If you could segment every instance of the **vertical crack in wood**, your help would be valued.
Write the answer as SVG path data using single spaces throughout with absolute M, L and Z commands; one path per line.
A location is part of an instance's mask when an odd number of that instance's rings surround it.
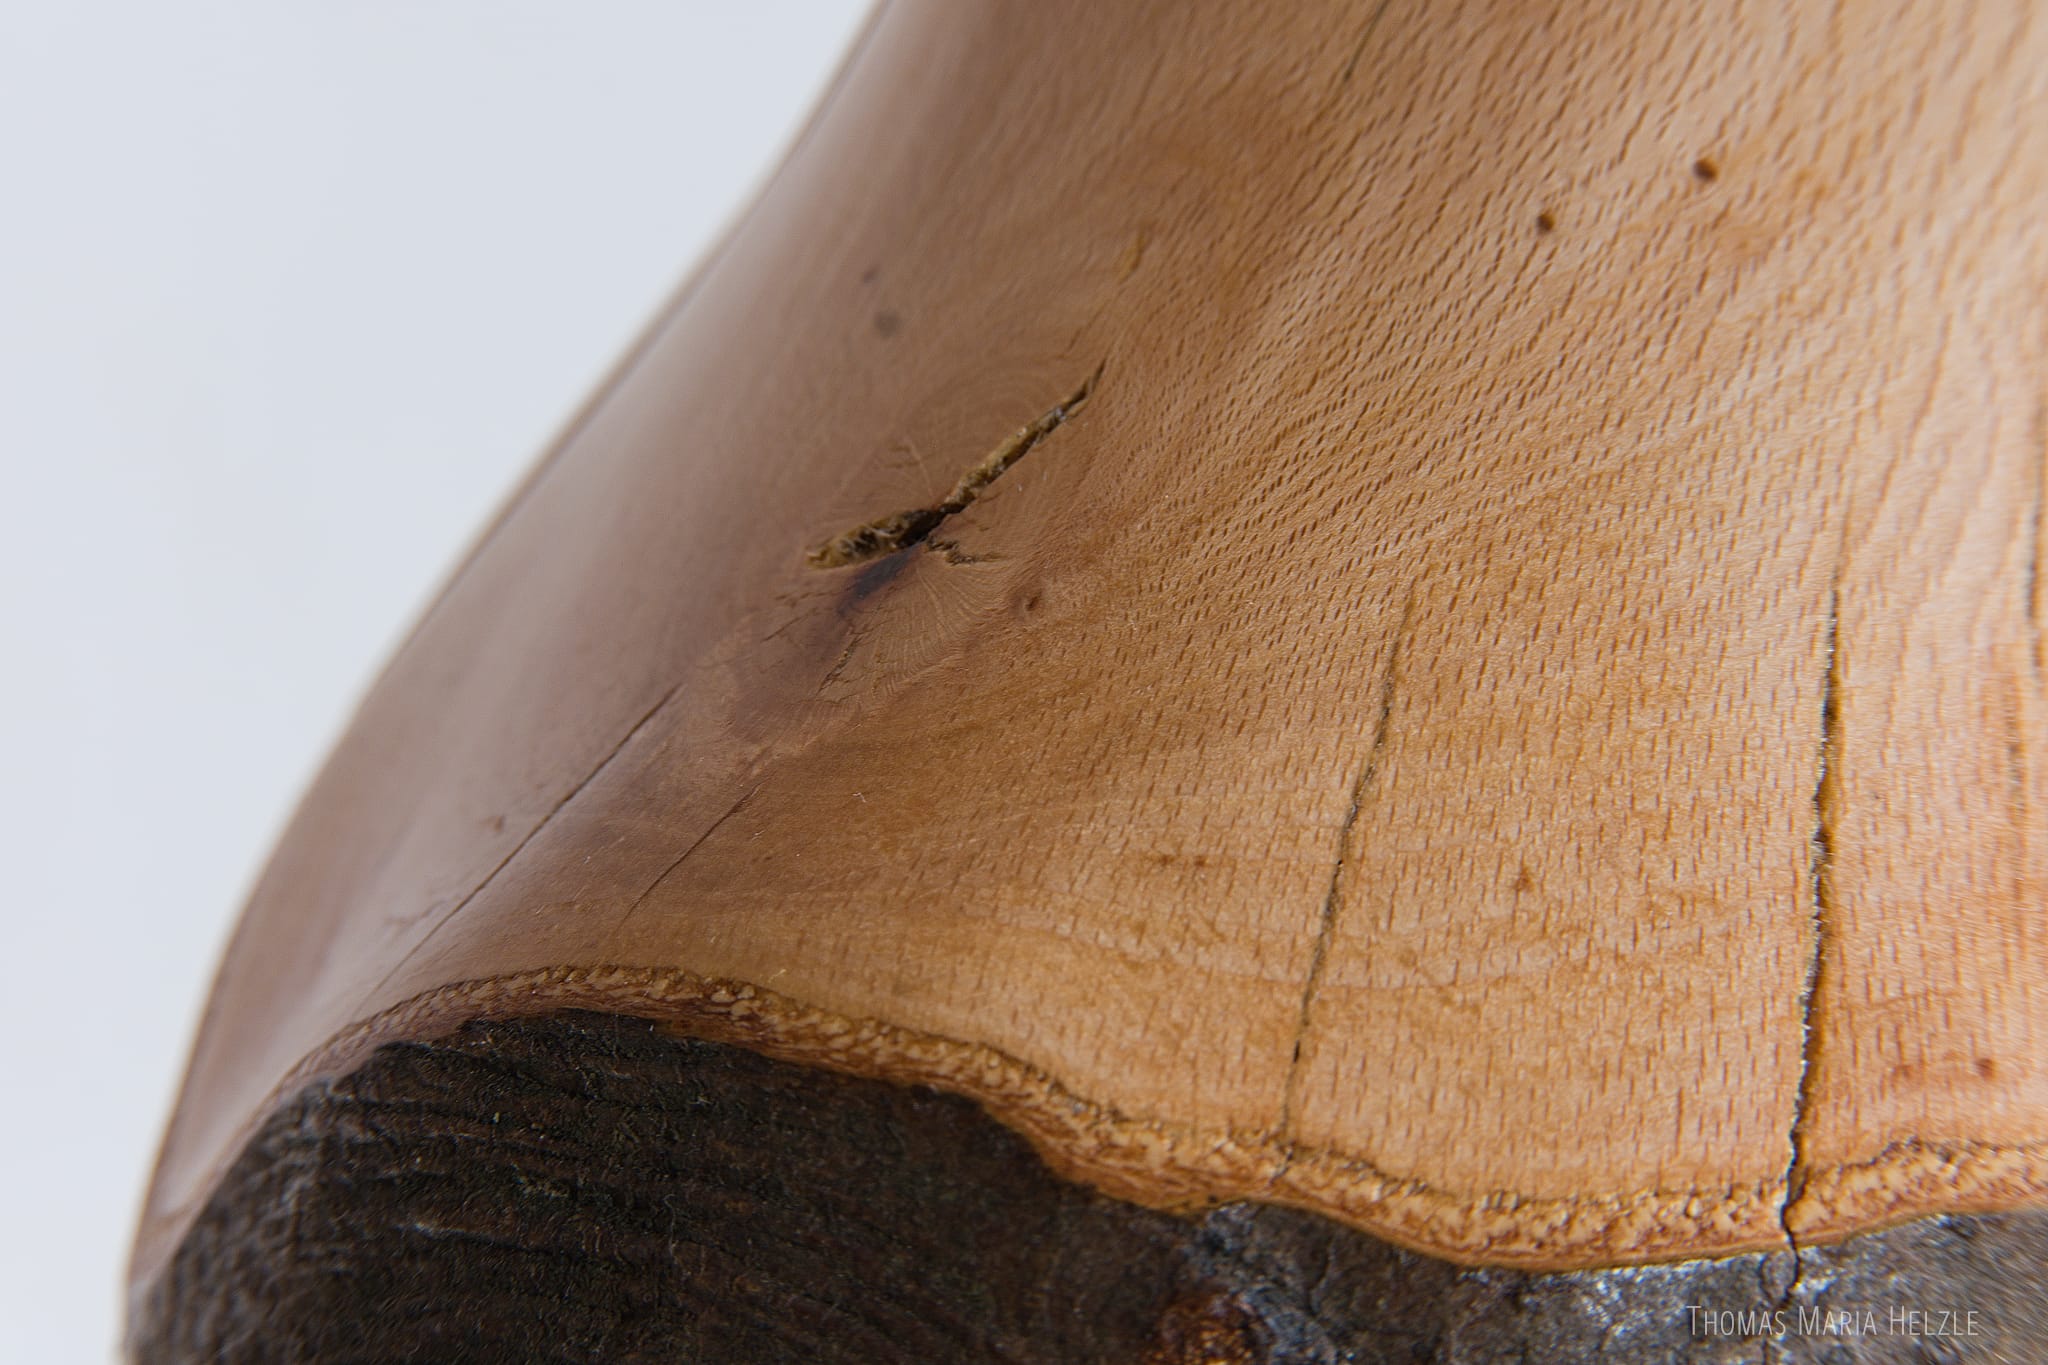
M 2035 466 L 2035 482 L 2029 529 L 2028 552 L 2024 581 L 2025 611 L 2029 632 L 2030 656 L 2037 688 L 2048 671 L 2048 658 L 2044 658 L 2042 630 L 2041 578 L 2039 564 L 2043 541 L 2043 521 L 2048 515 L 2048 398 L 2036 406 L 2031 443 Z
M 1377 710 L 1368 750 L 1351 785 L 1349 806 L 1339 831 L 1336 853 L 1320 915 L 1318 934 L 1300 1001 L 1294 1041 L 1284 1088 L 1277 1134 L 1282 1146 L 1281 1165 L 1272 1178 L 1277 1182 L 1292 1161 L 1293 1145 L 1290 1135 L 1303 1058 L 1303 1050 L 1338 916 L 1347 850 L 1367 794 L 1378 771 L 1379 761 L 1388 733 L 1393 695 L 1405 640 L 1411 625 L 1417 592 L 1411 586 L 1389 649 L 1377 696 Z
M 1800 1285 L 1804 1265 L 1793 1224 L 1793 1209 L 1803 1195 L 1809 1172 L 1806 1149 L 1807 1126 L 1811 1116 L 1822 1036 L 1816 1020 L 1816 1003 L 1825 983 L 1827 946 L 1833 930 L 1832 865 L 1840 807 L 1842 660 L 1839 625 L 1840 581 L 1831 589 L 1826 627 L 1825 674 L 1816 778 L 1812 800 L 1813 822 L 1809 854 L 1810 910 L 1813 940 L 1800 1002 L 1802 1039 L 1800 1068 L 1779 1219 L 1791 1259 L 1791 1273 L 1780 1299 L 1780 1309 L 1788 1308 Z
M 2022 588 L 2030 677 L 2036 698 L 2048 683 L 2048 658 L 2044 658 L 2042 619 L 2040 560 L 2043 547 L 2044 519 L 2048 519 L 2048 396 L 2035 405 L 2028 449 L 2034 464 L 2034 488 L 2027 529 L 2027 556 Z M 2019 847 L 2013 861 L 2013 895 L 2016 903 L 2024 903 L 2033 869 L 2030 756 L 2027 741 L 2029 701 L 2017 686 L 2009 714 L 2008 757 L 2008 782 L 2014 829 L 2018 831 Z

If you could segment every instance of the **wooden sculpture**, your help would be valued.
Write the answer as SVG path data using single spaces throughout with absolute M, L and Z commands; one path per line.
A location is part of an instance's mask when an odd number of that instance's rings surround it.
M 1266 1360 L 1823 1358 L 1839 1339 L 1729 1314 L 1915 1302 L 1977 1313 L 1942 1349 L 2048 1359 L 2048 1316 L 2026 1288 L 2048 1268 L 2048 724 L 2040 560 L 2048 441 L 2048 15 L 2015 4 L 997 3 L 894 0 L 877 13 L 787 164 L 509 505 L 390 664 L 285 835 L 227 954 L 165 1145 L 134 1259 L 132 1349 L 140 1359 Z

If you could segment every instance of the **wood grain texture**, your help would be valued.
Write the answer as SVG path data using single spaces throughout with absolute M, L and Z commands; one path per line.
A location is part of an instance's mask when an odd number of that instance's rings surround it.
M 1451 1260 L 1553 1269 L 1784 1247 L 1924 1213 L 2015 1205 L 2048 1191 L 2040 534 L 2048 364 L 2048 25 L 2033 5 L 991 4 L 894 2 L 882 9 L 788 164 L 461 568 L 375 688 L 279 847 L 228 953 L 163 1155 L 135 1263 L 145 1285 L 241 1144 L 280 1099 L 391 1037 L 435 1037 L 479 1011 L 579 1005 L 665 1017 L 796 1060 L 938 1085 L 983 1101 L 1065 1173 L 1161 1208 L 1248 1197 L 1302 1206 Z M 901 553 L 820 569 L 810 553 L 848 528 L 935 506 L 1095 376 L 1082 405 Z

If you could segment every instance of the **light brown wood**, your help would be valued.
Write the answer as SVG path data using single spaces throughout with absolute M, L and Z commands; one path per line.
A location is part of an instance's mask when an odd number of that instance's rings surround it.
M 136 1264 L 146 1280 L 243 1137 L 297 1080 L 484 1012 L 594 1004 L 848 1071 L 932 1082 L 983 1100 L 1066 1172 L 1160 1207 L 1247 1196 L 1304 1206 L 1453 1260 L 1559 1268 L 1709 1254 L 1831 1237 L 1923 1212 L 2007 1206 L 2048 1190 L 2048 949 L 2040 551 L 2048 365 L 2048 25 L 2031 5 L 985 5 L 897 1 L 884 8 L 788 165 L 466 563 L 375 688 L 278 850 L 228 955 L 162 1160 Z M 894 555 L 813 554 L 846 530 L 951 502 L 993 458 L 1002 468 Z

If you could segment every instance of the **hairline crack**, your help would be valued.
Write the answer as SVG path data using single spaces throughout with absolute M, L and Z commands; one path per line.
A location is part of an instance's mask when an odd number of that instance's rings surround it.
M 1778 1217 L 1791 1259 L 1791 1274 L 1780 1296 L 1780 1309 L 1789 1308 L 1802 1283 L 1803 1260 L 1793 1223 L 1793 1209 L 1802 1197 L 1809 1175 L 1805 1137 L 1813 1106 L 1821 1038 L 1816 1022 L 1816 1004 L 1824 982 L 1827 945 L 1833 931 L 1832 866 L 1840 807 L 1842 656 L 1840 645 L 1840 584 L 1830 589 L 1826 628 L 1824 677 L 1809 859 L 1810 905 L 1813 941 L 1800 1000 L 1801 1056 L 1793 1119 L 1788 1135 L 1789 1155 L 1783 1179 L 1785 1189 Z
M 1377 712 L 1367 752 L 1352 783 L 1347 813 L 1339 831 L 1336 855 L 1319 919 L 1318 933 L 1301 999 L 1293 1047 L 1284 1084 L 1278 1130 L 1284 1149 L 1282 1165 L 1272 1178 L 1277 1182 L 1291 1161 L 1293 1146 L 1289 1136 L 1301 1070 L 1302 1053 L 1338 916 L 1346 856 L 1351 837 L 1376 774 L 1388 734 L 1394 692 L 1402 656 L 1402 646 L 1410 630 L 1417 594 L 1411 585 L 1389 649 L 1387 663 L 1379 681 Z

